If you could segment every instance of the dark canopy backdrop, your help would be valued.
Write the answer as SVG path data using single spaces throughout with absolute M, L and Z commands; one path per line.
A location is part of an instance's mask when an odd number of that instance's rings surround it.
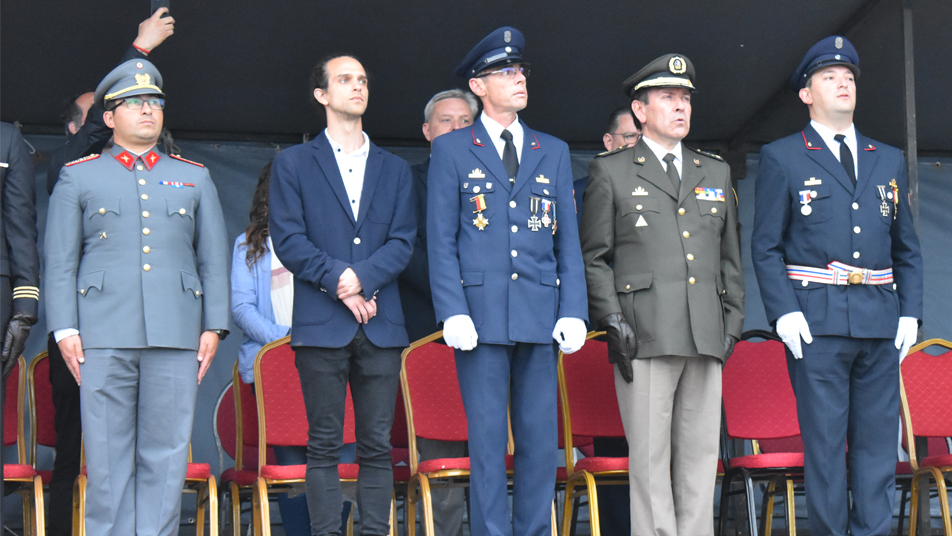
M 360 58 L 371 75 L 371 100 L 363 125 L 374 141 L 414 163 L 427 158 L 427 145 L 420 130 L 423 107 L 433 92 L 466 84 L 451 74 L 456 64 L 475 42 L 498 25 L 514 25 L 527 35 L 526 57 L 532 62 L 529 108 L 519 115 L 533 127 L 569 141 L 575 178 L 585 175 L 611 109 L 627 104 L 620 82 L 652 59 L 670 51 L 685 54 L 696 64 L 698 92 L 694 95 L 693 126 L 687 143 L 730 154 L 738 186 L 747 290 L 747 329 L 767 327 L 750 261 L 749 239 L 753 216 L 753 190 L 760 145 L 801 129 L 809 117 L 786 81 L 808 47 L 828 34 L 845 33 L 862 55 L 856 124 L 864 134 L 905 149 L 905 89 L 901 0 L 839 0 L 832 2 L 725 0 L 721 2 L 634 2 L 612 5 L 587 0 L 513 3 L 492 0 L 476 3 L 310 2 L 178 1 L 172 4 L 176 33 L 151 55 L 163 75 L 168 96 L 166 121 L 185 157 L 208 165 L 221 197 L 231 242 L 245 228 L 257 174 L 278 149 L 318 134 L 324 121 L 311 105 L 308 78 L 311 67 L 326 54 L 345 51 Z M 35 150 L 41 250 L 46 214 L 45 176 L 49 152 L 62 144 L 61 104 L 71 96 L 93 89 L 135 37 L 136 27 L 148 14 L 148 1 L 63 2 L 54 0 L 4 0 L 0 6 L 0 119 L 18 123 Z M 922 239 L 926 273 L 925 336 L 952 339 L 952 267 L 952 189 L 952 137 L 949 133 L 952 42 L 946 37 L 952 6 L 947 0 L 912 0 Z M 200 390 L 193 437 L 194 457 L 219 469 L 212 420 L 216 399 L 229 380 L 242 335 L 234 324 Z M 30 358 L 46 348 L 43 311 L 23 354 Z M 183 520 L 194 515 L 192 503 L 186 499 Z M 19 516 L 15 503 L 4 509 L 9 517 Z

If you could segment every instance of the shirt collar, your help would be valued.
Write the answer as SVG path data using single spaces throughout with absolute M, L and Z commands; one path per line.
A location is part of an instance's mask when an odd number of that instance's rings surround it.
M 835 140 L 834 136 L 839 134 L 828 127 L 816 121 L 811 119 L 811 125 L 824 141 L 828 148 L 832 151 L 834 146 L 838 147 L 839 146 L 838 142 L 834 145 Z M 841 134 L 845 135 L 845 141 L 848 146 L 852 146 L 854 155 L 857 142 L 855 127 L 852 122 L 849 127 Z
M 501 131 L 508 129 L 513 136 L 514 140 L 523 138 L 523 128 L 517 114 L 514 121 L 509 126 L 505 127 L 484 113 L 481 113 L 480 118 L 490 137 L 494 142 L 500 138 Z
M 340 144 L 335 141 L 329 134 L 328 130 L 325 128 L 324 134 L 332 148 L 335 155 L 340 155 L 354 157 L 358 157 L 363 156 L 369 153 L 369 147 L 370 141 L 368 135 L 362 131 L 362 135 L 364 141 L 361 147 L 351 153 L 346 153 Z
M 643 135 L 642 138 L 646 144 L 659 161 L 663 161 L 665 155 L 671 153 L 675 155 L 675 162 L 682 162 L 682 145 L 680 141 L 677 144 L 670 152 L 665 148 L 645 135 Z

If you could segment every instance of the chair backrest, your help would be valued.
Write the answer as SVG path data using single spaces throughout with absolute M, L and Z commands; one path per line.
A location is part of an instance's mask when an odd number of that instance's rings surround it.
M 237 454 L 237 424 L 235 411 L 234 390 L 234 382 L 229 382 L 223 389 L 216 402 L 213 415 L 213 428 L 219 460 L 219 469 L 223 468 L 225 462 L 224 457 L 227 453 L 230 458 L 235 459 Z
M 25 393 L 26 365 L 25 359 L 20 355 L 6 382 L 4 405 L 3 446 L 17 445 L 18 463 L 23 464 L 27 463 L 26 454 L 25 421 L 24 417 Z
M 30 363 L 27 374 L 27 385 L 30 426 L 29 447 L 31 463 L 36 467 L 37 453 L 37 446 L 55 447 L 57 435 L 55 428 L 55 406 L 53 402 L 52 388 L 49 378 L 50 359 L 45 351 L 35 357 Z
M 901 392 L 902 414 L 910 457 L 917 468 L 914 437 L 941 438 L 952 436 L 952 388 L 952 351 L 952 343 L 939 339 L 932 339 L 914 346 L 901 364 Z M 933 346 L 945 348 L 945 352 L 935 356 L 928 354 L 923 350 Z M 930 440 L 930 454 L 935 455 L 932 451 L 933 444 Z
M 736 344 L 733 354 L 723 368 L 722 381 L 722 396 L 726 431 L 729 438 L 763 440 L 791 438 L 800 434 L 796 408 L 796 401 L 790 381 L 783 342 L 775 340 L 765 340 L 761 342 L 742 340 Z
M 255 382 L 257 395 L 258 441 L 258 452 L 259 466 L 267 463 L 266 457 L 267 447 L 272 445 L 287 446 L 306 446 L 309 429 L 299 375 L 294 360 L 294 352 L 290 345 L 289 336 L 265 345 L 257 354 L 254 367 Z M 349 385 L 345 399 L 345 412 L 343 436 L 344 443 L 356 442 L 354 423 L 354 410 Z
M 468 441 L 467 422 L 459 386 L 453 348 L 433 341 L 442 337 L 442 332 L 438 332 L 411 344 L 402 354 L 401 382 L 404 396 L 408 432 L 411 470 L 416 473 L 417 461 L 416 437 L 446 441 Z

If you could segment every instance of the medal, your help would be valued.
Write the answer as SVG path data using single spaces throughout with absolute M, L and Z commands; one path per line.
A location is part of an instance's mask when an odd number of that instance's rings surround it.
M 551 202 L 552 208 L 552 216 L 553 220 L 552 225 L 552 234 L 554 235 L 556 231 L 557 227 L 556 207 L 556 203 L 557 202 L 553 201 Z
M 801 214 L 804 216 L 809 216 L 812 212 L 812 208 L 810 204 L 815 194 L 812 190 L 803 190 L 799 192 L 801 206 Z
M 877 188 L 881 202 L 880 210 L 883 217 L 889 217 L 889 205 L 886 199 L 890 199 L 892 196 L 891 192 L 887 194 L 884 185 L 877 185 Z
M 812 207 L 808 204 L 806 204 L 801 207 L 801 211 L 802 215 L 807 216 L 809 216 L 812 212 Z
M 473 212 L 477 214 L 477 217 L 473 220 L 473 224 L 481 231 L 489 224 L 489 220 L 483 216 L 482 211 L 486 209 L 487 207 L 484 194 L 480 194 L 470 199 L 474 204 L 476 208 Z
M 549 200 L 542 199 L 541 202 L 543 213 L 541 220 L 543 226 L 548 228 L 552 221 L 549 214 L 552 204 L 553 203 Z
M 890 181 L 889 185 L 892 189 L 892 200 L 894 205 L 893 218 L 895 220 L 897 216 L 899 203 L 899 191 L 897 182 L 895 178 Z
M 528 221 L 528 226 L 531 231 L 537 232 L 541 228 L 542 224 L 540 220 L 537 215 L 539 208 L 541 199 L 537 197 L 530 197 L 530 210 L 532 214 Z

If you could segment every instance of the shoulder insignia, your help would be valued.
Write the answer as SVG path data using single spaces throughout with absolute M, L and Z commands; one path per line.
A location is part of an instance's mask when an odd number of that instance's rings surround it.
M 194 165 L 200 167 L 204 168 L 203 164 L 192 161 L 184 158 L 179 155 L 170 154 L 169 156 L 174 159 Z
M 691 150 L 697 153 L 714 159 L 723 162 L 724 160 L 722 157 L 716 154 L 701 150 L 696 148 L 687 147 Z
M 622 147 L 612 150 L 603 152 L 596 155 L 595 157 L 602 157 L 617 153 L 625 150 L 629 148 L 630 147 L 624 146 L 626 147 Z
M 68 167 L 84 162 L 90 161 L 98 158 L 102 155 L 98 154 L 92 154 L 81 158 L 64 164 L 64 167 Z

